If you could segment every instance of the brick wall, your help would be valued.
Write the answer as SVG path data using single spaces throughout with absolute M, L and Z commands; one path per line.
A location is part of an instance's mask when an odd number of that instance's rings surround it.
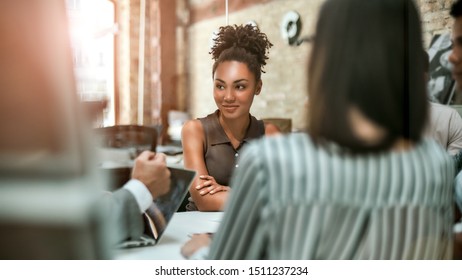
M 263 86 L 262 93 L 255 98 L 251 113 L 258 118 L 275 117 L 285 117 L 292 118 L 294 129 L 302 129 L 306 126 L 304 101 L 306 94 L 306 62 L 310 48 L 310 43 L 305 43 L 297 47 L 287 45 L 282 39 L 280 31 L 280 23 L 284 14 L 290 10 L 296 10 L 302 17 L 302 27 L 301 36 L 311 35 L 313 29 L 318 10 L 323 0 L 283 0 L 263 1 L 259 0 L 253 5 L 248 6 L 247 0 L 245 7 L 230 9 L 229 24 L 241 24 L 253 20 L 257 23 L 260 29 L 267 34 L 270 40 L 274 45 L 270 52 L 268 63 L 265 67 L 266 74 L 262 74 Z M 189 44 L 186 48 L 187 54 L 187 67 L 189 74 L 189 87 L 185 94 L 188 110 L 194 118 L 206 115 L 216 109 L 213 97 L 212 77 L 211 73 L 212 63 L 211 57 L 208 53 L 210 49 L 212 32 L 225 23 L 225 16 L 221 15 L 192 22 L 188 31 Z M 416 0 L 421 11 L 424 34 L 425 46 L 429 45 L 432 35 L 450 31 L 452 22 L 448 14 L 452 0 Z M 211 1 L 188 0 L 192 11 L 199 10 L 201 5 L 211 5 Z M 215 12 L 220 11 L 221 7 L 217 6 Z M 200 18 L 197 14 L 194 18 Z
M 115 85 L 116 91 L 120 95 L 116 97 L 118 101 L 116 104 L 116 123 L 131 123 L 130 112 L 131 107 L 130 90 L 130 34 L 129 30 L 130 26 L 129 22 L 130 18 L 130 4 L 129 0 L 118 0 L 116 7 L 119 19 L 118 20 L 118 25 L 119 31 L 116 37 L 118 49 L 116 54 L 118 58 L 117 62 L 119 66 L 116 70 L 116 74 L 118 78 Z
M 451 32 L 450 31 L 452 24 L 452 20 L 449 15 L 449 11 L 452 4 L 454 0 L 417 0 L 416 2 L 420 9 L 422 22 L 422 26 L 424 37 L 424 43 L 427 48 L 431 42 L 431 38 L 436 34 L 439 34 L 447 32 Z
M 304 103 L 306 92 L 306 85 L 305 81 L 306 73 L 306 62 L 310 45 L 305 43 L 297 47 L 290 46 L 283 41 L 280 30 L 280 22 L 287 11 L 294 10 L 300 14 L 302 19 L 302 27 L 301 36 L 311 35 L 317 12 L 322 0 L 303 1 L 299 0 L 288 0 L 284 1 L 273 1 L 266 3 L 262 3 L 234 12 L 230 11 L 229 24 L 242 24 L 252 20 L 257 23 L 261 31 L 266 33 L 269 39 L 274 45 L 270 50 L 269 60 L 264 69 L 266 73 L 262 74 L 263 86 L 261 94 L 255 98 L 250 112 L 258 118 L 283 117 L 292 118 L 294 128 L 303 128 L 305 124 L 305 110 Z M 208 53 L 211 46 L 211 35 L 218 27 L 225 24 L 225 16 L 221 16 L 193 23 L 189 30 L 189 47 L 188 51 L 190 80 L 189 101 L 190 114 L 194 117 L 204 116 L 215 110 L 216 106 L 213 99 L 212 69 L 212 59 Z
M 157 125 L 166 123 L 168 110 L 177 108 L 177 76 L 176 68 L 180 69 L 176 62 L 176 37 L 177 19 L 175 15 L 176 9 L 176 1 L 156 0 L 117 0 L 119 32 L 117 38 L 118 42 L 117 57 L 118 62 L 116 92 L 119 93 L 117 106 L 118 124 L 129 124 L 140 123 L 144 125 Z M 143 9 L 145 17 L 144 22 L 144 50 L 140 49 L 140 13 Z M 139 98 L 140 91 L 143 90 L 143 108 L 138 108 Z M 162 130 L 162 142 L 167 127 L 163 125 Z M 142 85 L 139 85 L 141 81 L 140 76 L 142 74 Z M 142 66 L 140 58 L 144 58 Z

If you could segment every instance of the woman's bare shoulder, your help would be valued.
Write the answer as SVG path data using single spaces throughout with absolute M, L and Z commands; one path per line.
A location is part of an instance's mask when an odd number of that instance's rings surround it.
M 200 132 L 201 133 L 203 132 L 203 128 L 202 124 L 199 120 L 195 119 L 193 120 L 189 120 L 185 122 L 182 129 L 182 133 L 193 134 Z

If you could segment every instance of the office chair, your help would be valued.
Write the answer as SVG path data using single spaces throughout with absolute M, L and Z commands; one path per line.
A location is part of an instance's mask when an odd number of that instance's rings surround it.
M 100 137 L 102 147 L 111 148 L 136 148 L 138 153 L 141 150 L 147 150 L 156 151 L 157 141 L 157 130 L 152 127 L 137 125 L 115 125 L 115 126 L 95 128 L 96 135 Z
M 107 188 L 113 191 L 123 186 L 130 178 L 132 164 L 128 161 L 135 159 L 138 154 L 145 150 L 156 151 L 157 141 L 157 130 L 152 127 L 136 125 L 116 125 L 114 126 L 97 128 L 93 129 L 97 137 L 98 137 L 103 165 L 102 172 L 108 179 L 107 184 Z M 109 166 L 103 164 L 108 162 L 113 163 Z

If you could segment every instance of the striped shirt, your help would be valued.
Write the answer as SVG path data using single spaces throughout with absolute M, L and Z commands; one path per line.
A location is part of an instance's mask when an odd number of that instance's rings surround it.
M 334 148 L 317 148 L 306 134 L 293 134 L 282 137 L 271 137 L 256 141 L 247 146 L 239 162 L 240 167 L 233 176 L 231 183 L 233 190 L 222 222 L 213 240 L 209 253 L 210 259 L 446 259 L 452 257 L 453 182 L 454 178 L 453 161 L 439 145 L 430 140 L 424 140 L 412 149 L 402 152 L 388 152 L 366 155 L 351 155 Z

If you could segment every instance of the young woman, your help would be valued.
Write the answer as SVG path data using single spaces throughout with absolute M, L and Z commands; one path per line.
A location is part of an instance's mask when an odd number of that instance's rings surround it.
M 190 193 L 192 200 L 188 206 L 188 210 L 213 211 L 222 211 L 230 190 L 229 183 L 232 172 L 239 167 L 236 163 L 242 149 L 249 141 L 277 131 L 275 125 L 265 125 L 250 114 L 250 110 L 255 96 L 260 94 L 262 87 L 261 73 L 267 59 L 267 52 L 272 45 L 265 34 L 260 32 L 258 28 L 251 25 L 221 27 L 211 51 L 214 61 L 212 74 L 214 86 L 213 95 L 218 109 L 206 117 L 186 122 L 182 130 L 182 141 L 185 167 L 198 171 L 198 176 L 190 188 Z
M 208 257 L 214 259 L 443 259 L 452 257 L 453 192 L 454 168 L 452 158 L 435 142 L 422 137 L 428 113 L 428 105 L 424 79 L 424 62 L 421 54 L 422 40 L 419 16 L 413 0 L 326 0 L 321 8 L 308 67 L 309 134 L 294 134 L 287 137 L 269 137 L 250 144 L 238 163 L 240 167 L 231 180 L 233 192 L 218 231 L 214 236 Z M 198 235 L 184 246 L 182 252 L 187 256 L 196 250 L 198 245 L 210 242 L 209 237 Z

